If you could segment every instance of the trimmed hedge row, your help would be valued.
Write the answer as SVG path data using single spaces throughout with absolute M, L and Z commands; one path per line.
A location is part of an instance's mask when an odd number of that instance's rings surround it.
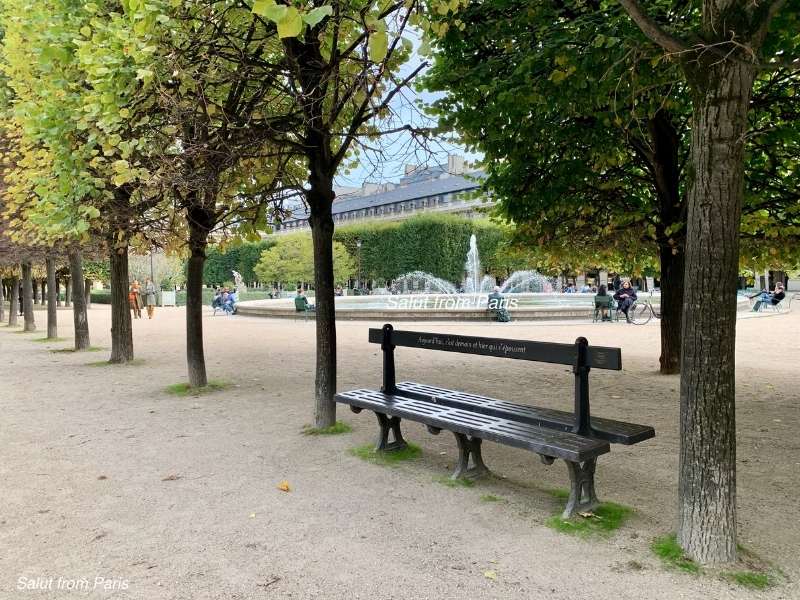
M 473 220 L 452 215 L 421 215 L 399 222 L 376 222 L 340 227 L 334 232 L 334 239 L 343 243 L 348 250 L 361 264 L 361 272 L 363 277 L 380 281 L 392 279 L 410 271 L 421 270 L 453 282 L 460 282 L 463 278 L 465 261 L 469 246 L 469 238 L 474 233 L 477 237 L 479 254 L 484 268 L 495 275 L 505 276 L 509 271 L 521 267 L 505 257 L 501 250 L 510 241 L 510 234 L 504 227 L 486 220 Z M 361 240 L 361 250 L 356 245 Z

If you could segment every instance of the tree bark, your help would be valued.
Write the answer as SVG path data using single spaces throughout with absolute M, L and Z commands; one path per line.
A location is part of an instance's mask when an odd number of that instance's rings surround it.
M 85 298 L 85 302 L 87 309 L 91 308 L 91 299 L 92 279 L 84 279 L 83 290 Z M 127 290 L 127 247 L 126 248 L 126 257 L 125 262 L 126 280 L 125 285 Z M 127 292 L 126 293 L 126 299 L 127 297 Z
M 23 330 L 27 332 L 31 332 L 36 330 L 33 306 L 33 288 L 32 269 L 30 261 L 22 264 L 23 294 L 23 311 L 24 323 Z
M 0 322 L 3 322 L 5 319 L 5 284 L 4 280 L 0 277 Z
M 47 295 L 47 339 L 54 339 L 58 337 L 57 316 L 57 291 L 55 269 L 55 260 L 49 257 L 45 259 L 47 276 L 47 283 L 46 287 Z
M 336 333 L 333 258 L 333 238 L 334 224 L 331 211 L 331 201 L 310 199 L 311 212 L 309 221 L 312 232 L 314 263 L 315 268 L 316 336 L 315 417 L 315 427 L 322 428 L 334 425 L 336 418 L 336 405 L 333 399 L 336 392 Z M 331 180 L 329 190 L 332 199 L 333 193 Z
M 661 340 L 660 370 L 661 374 L 675 374 L 680 372 L 681 336 L 684 290 L 685 252 L 683 247 L 674 247 L 667 245 L 661 245 L 659 249 L 661 270 L 661 320 L 660 324 Z
M 689 188 L 685 278 L 685 287 L 693 292 L 684 299 L 680 423 L 679 521 L 678 541 L 688 555 L 698 562 L 714 564 L 732 562 L 736 556 L 736 465 L 735 382 L 736 283 L 738 272 L 740 215 L 744 186 L 744 141 L 748 126 L 747 115 L 754 75 L 753 68 L 744 62 L 699 58 L 694 66 L 684 66 L 693 89 L 693 122 L 691 146 L 692 179 Z
M 14 327 L 18 326 L 19 304 L 19 278 L 13 275 L 10 279 L 9 301 L 10 305 L 9 310 L 8 327 Z
M 129 281 L 128 266 L 128 245 L 115 247 L 112 240 L 110 254 L 111 315 L 111 329 L 112 345 L 110 363 L 125 363 L 133 360 L 134 356 L 131 316 L 128 298 Z M 86 280 L 86 292 L 90 290 L 89 280 Z M 84 296 L 89 297 L 88 292 Z
M 648 166 L 652 175 L 658 200 L 658 210 L 657 241 L 659 249 L 661 277 L 661 342 L 660 371 L 664 374 L 678 373 L 680 369 L 680 358 L 685 250 L 684 244 L 686 208 L 681 196 L 680 186 L 681 176 L 681 138 L 673 117 L 667 109 L 659 109 L 648 121 L 647 128 L 650 140 L 648 145 L 633 143 L 634 147 Z
M 72 298 L 71 293 L 72 295 L 72 283 L 73 279 L 70 275 L 70 278 L 66 278 L 64 283 L 65 291 L 65 300 L 64 305 L 68 308 L 71 304 Z
M 186 348 L 189 385 L 193 387 L 202 387 L 208 384 L 204 354 L 203 326 L 202 317 L 202 305 L 203 269 L 205 263 L 207 240 L 209 234 L 208 217 L 203 211 L 189 211 L 188 219 L 190 232 L 190 255 L 187 267 L 186 302 Z
M 60 278 L 56 276 L 55 280 L 56 300 L 56 304 L 57 308 L 62 306 L 62 302 L 60 292 Z
M 32 299 L 32 304 L 39 304 L 39 292 L 38 281 L 34 278 L 31 277 Z
M 86 350 L 90 348 L 90 339 L 89 332 L 88 315 L 86 307 L 85 298 L 82 294 L 76 294 L 73 304 L 74 342 L 74 347 L 76 351 Z M 69 282 L 72 281 L 80 282 L 84 280 L 82 265 L 82 256 L 80 250 L 73 250 L 69 255 L 70 278 L 66 283 L 66 297 L 69 298 L 70 286 Z

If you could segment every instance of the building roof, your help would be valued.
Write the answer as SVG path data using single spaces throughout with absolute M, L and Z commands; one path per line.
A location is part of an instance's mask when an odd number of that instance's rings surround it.
M 480 180 L 486 176 L 479 170 L 466 176 L 458 175 L 453 175 L 432 179 L 426 179 L 396 187 L 390 190 L 364 196 L 348 195 L 335 201 L 332 206 L 333 215 L 422 198 L 474 190 L 480 186 Z M 308 218 L 307 210 L 302 209 L 294 212 L 290 220 L 298 220 Z

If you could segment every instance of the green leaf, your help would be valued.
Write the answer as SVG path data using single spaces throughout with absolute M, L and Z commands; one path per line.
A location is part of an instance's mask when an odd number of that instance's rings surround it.
M 303 21 L 313 28 L 326 17 L 331 15 L 333 11 L 332 7 L 329 5 L 325 5 L 314 9 L 306 13 L 304 13 L 302 17 Z
M 376 31 L 369 37 L 369 56 L 372 61 L 377 63 L 382 61 L 386 56 L 388 49 L 388 35 L 386 31 Z
M 288 6 L 276 4 L 275 0 L 257 0 L 254 4 L 252 9 L 253 13 L 266 17 L 269 20 L 276 23 L 280 23 L 285 17 L 288 11 Z
M 267 17 L 267 11 L 272 7 L 276 5 L 275 0 L 256 0 L 253 4 L 252 8 L 252 12 L 258 15 Z
M 280 38 L 296 37 L 300 35 L 303 25 L 303 21 L 299 12 L 295 7 L 287 7 L 285 16 L 277 24 L 277 30 Z

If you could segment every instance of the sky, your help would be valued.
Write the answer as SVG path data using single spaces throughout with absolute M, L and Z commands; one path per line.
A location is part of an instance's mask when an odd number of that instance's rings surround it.
M 376 150 L 366 152 L 359 158 L 357 167 L 349 170 L 341 169 L 335 180 L 337 185 L 360 187 L 364 182 L 379 183 L 398 180 L 404 173 L 405 165 L 410 164 L 427 166 L 447 163 L 448 154 L 461 154 L 471 163 L 481 159 L 480 155 L 466 152 L 464 148 L 453 140 L 451 136 L 430 140 L 425 148 L 413 140 L 409 132 L 383 137 L 374 142 Z M 390 104 L 395 115 L 391 124 L 386 128 L 392 128 L 407 124 L 419 127 L 432 127 L 436 125 L 436 120 L 428 115 L 419 107 L 419 103 L 430 104 L 444 94 L 418 90 L 412 87 L 397 95 Z M 406 77 L 419 65 L 420 61 L 428 59 L 417 54 L 420 43 L 419 33 L 415 31 L 407 31 L 405 36 L 412 41 L 414 48 L 411 58 L 400 70 L 399 77 Z M 376 151 L 379 144 L 381 151 Z

